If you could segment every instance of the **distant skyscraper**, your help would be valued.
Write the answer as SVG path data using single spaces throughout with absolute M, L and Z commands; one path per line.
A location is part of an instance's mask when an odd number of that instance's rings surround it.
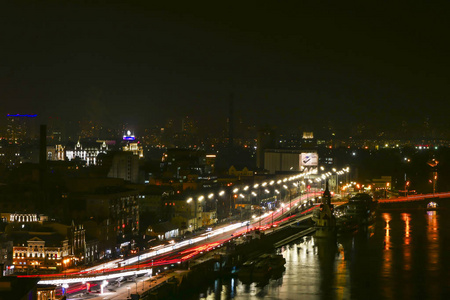
M 53 142 L 61 142 L 63 138 L 63 123 L 62 123 L 60 118 L 58 117 L 51 117 L 48 119 L 47 128 L 47 137 Z
M 198 128 L 195 121 L 191 119 L 187 116 L 185 116 L 182 120 L 182 132 L 185 133 L 189 134 L 193 134 L 197 133 L 198 130 L 196 129 Z
M 80 126 L 80 137 L 83 138 L 99 138 L 100 134 L 101 127 L 100 122 L 92 120 L 84 120 L 79 122 Z
M 24 140 L 35 137 L 35 133 L 33 127 L 34 123 L 32 120 L 37 117 L 37 115 L 23 114 L 8 114 L 7 119 L 6 138 L 10 143 L 21 144 Z

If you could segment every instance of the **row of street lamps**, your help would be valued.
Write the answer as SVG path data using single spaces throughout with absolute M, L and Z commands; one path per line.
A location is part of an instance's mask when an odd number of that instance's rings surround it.
M 282 179 L 265 181 L 259 183 L 255 183 L 253 186 L 247 185 L 239 187 L 235 187 L 230 194 L 231 197 L 235 199 L 240 198 L 245 198 L 247 193 L 248 197 L 252 196 L 258 198 L 258 195 L 267 195 L 271 194 L 271 189 L 275 195 L 280 195 L 283 188 L 288 193 L 290 202 L 289 207 L 291 209 L 291 188 L 289 187 L 290 183 L 301 192 L 302 190 L 301 185 L 313 184 L 313 180 L 309 177 L 314 174 L 310 171 L 295 175 L 286 177 Z M 208 193 L 210 194 L 199 195 L 195 197 L 190 197 L 185 201 L 189 204 L 194 203 L 195 209 L 195 229 L 197 226 L 197 213 L 198 207 L 196 206 L 207 198 L 211 200 L 217 195 L 214 193 Z M 327 172 L 320 175 L 314 180 L 317 182 L 321 182 L 336 173 L 337 178 L 337 186 L 339 185 L 338 178 L 339 175 L 343 175 L 349 172 L 349 167 L 348 167 L 338 171 L 334 168 L 332 169 L 333 173 Z M 216 194 L 221 197 L 225 196 L 226 192 L 225 190 L 221 190 Z M 230 218 L 231 216 L 232 204 L 232 200 L 230 197 Z M 324 170 L 322 166 L 321 168 L 322 172 Z

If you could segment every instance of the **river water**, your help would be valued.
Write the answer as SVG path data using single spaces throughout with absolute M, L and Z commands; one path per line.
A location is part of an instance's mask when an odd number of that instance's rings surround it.
M 336 238 L 326 239 L 309 236 L 277 250 L 286 258 L 286 270 L 282 275 L 260 283 L 243 284 L 237 279 L 218 279 L 213 283 L 200 288 L 200 292 L 191 299 L 285 299 L 450 299 L 450 208 L 436 211 L 414 210 L 379 211 L 375 222 L 371 226 L 360 228 L 357 232 L 347 233 Z

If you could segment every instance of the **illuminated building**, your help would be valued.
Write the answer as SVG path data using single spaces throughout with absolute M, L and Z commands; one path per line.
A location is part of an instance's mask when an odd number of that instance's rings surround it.
M 12 213 L 2 213 L 0 214 L 2 222 L 19 222 L 24 223 L 37 222 L 41 221 L 40 216 L 36 214 Z
M 245 177 L 249 177 L 249 178 L 253 177 L 254 173 L 254 172 L 250 170 L 245 166 L 235 167 L 237 166 L 231 165 L 228 171 L 228 175 L 238 177 L 238 178 Z
M 147 235 L 156 237 L 160 240 L 167 240 L 172 239 L 178 236 L 179 232 L 179 229 L 175 225 L 170 222 L 162 222 L 164 223 L 159 223 L 151 225 L 148 227 L 146 233 Z
M 129 130 L 127 130 L 125 134 L 123 136 L 123 140 L 126 141 L 135 141 L 135 139 L 136 139 L 134 134 Z
M 33 137 L 32 135 L 34 127 L 32 129 L 33 121 L 31 120 L 36 119 L 37 115 L 25 114 L 8 114 L 7 119 L 6 138 L 10 143 L 19 144 L 23 143 L 25 139 Z
M 97 164 L 97 156 L 101 153 L 106 153 L 108 150 L 108 146 L 105 141 L 98 141 L 93 143 L 91 142 L 83 142 L 83 144 L 78 140 L 77 144 L 72 148 L 68 146 L 66 148 L 65 155 L 69 161 L 70 161 L 78 157 L 80 160 L 86 161 L 86 165 L 88 166 Z
M 127 151 L 132 152 L 132 153 L 140 158 L 144 157 L 142 145 L 137 141 L 135 135 L 129 130 L 127 130 L 123 136 L 122 138 L 125 143 L 126 141 L 126 143 L 122 148 L 123 151 Z
M 9 167 L 13 167 L 16 166 L 21 163 L 20 149 L 18 144 L 12 143 L 11 144 L 7 141 L 6 140 L 2 140 L 1 142 L 0 140 L 0 164 L 2 164 Z
M 132 152 L 132 153 L 140 158 L 144 158 L 143 152 L 143 148 L 138 141 L 134 143 L 128 143 L 121 149 L 124 151 L 128 151 Z
M 276 149 L 271 149 L 264 152 L 264 167 L 272 174 L 278 171 L 302 171 L 306 172 L 309 171 L 313 173 L 317 173 L 318 163 L 319 159 L 317 151 L 296 150 Z
M 85 230 L 83 224 L 76 224 L 72 221 L 71 226 L 58 223 L 49 222 L 45 223 L 45 227 L 51 228 L 55 232 L 59 234 L 60 236 L 64 236 L 68 238 L 69 242 L 70 248 L 69 254 L 74 256 L 74 260 L 80 260 L 85 254 L 86 247 L 85 234 Z
M 12 235 L 13 245 L 13 264 L 16 269 L 58 269 L 62 270 L 69 265 L 70 259 L 68 259 L 70 251 L 69 240 L 64 237 L 54 233 L 45 233 L 33 234 L 26 232 L 18 232 Z
M 52 161 L 64 161 L 65 159 L 65 148 L 63 145 L 59 144 L 58 144 L 54 146 L 47 146 L 47 160 Z
M 205 162 L 208 167 L 209 167 L 207 171 L 209 173 L 214 173 L 215 171 L 216 158 L 216 154 L 206 154 L 206 160 Z
M 86 213 L 98 223 L 101 233 L 98 237 L 102 248 L 100 250 L 106 253 L 112 251 L 112 248 L 120 248 L 131 242 L 134 236 L 138 235 L 139 229 L 139 216 L 138 191 L 119 187 L 104 187 L 103 189 L 99 189 L 93 194 L 89 194 L 85 196 L 86 204 Z

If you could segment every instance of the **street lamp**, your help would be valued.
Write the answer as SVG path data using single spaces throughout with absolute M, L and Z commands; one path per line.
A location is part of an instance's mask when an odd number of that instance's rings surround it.
M 408 186 L 409 188 L 410 182 L 411 181 L 406 181 L 405 186 L 405 197 L 408 197 L 407 190 Z
M 432 179 L 433 197 L 435 193 L 437 179 L 438 177 L 437 173 L 437 169 L 436 168 L 439 163 L 440 162 L 433 158 L 432 160 L 427 163 L 431 168 L 432 166 Z
M 204 196 L 202 195 L 198 197 L 197 200 L 199 200 L 195 202 L 195 218 L 196 218 L 195 222 L 197 229 L 198 227 L 198 223 L 197 212 L 198 214 L 197 202 L 199 203 L 204 200 Z

